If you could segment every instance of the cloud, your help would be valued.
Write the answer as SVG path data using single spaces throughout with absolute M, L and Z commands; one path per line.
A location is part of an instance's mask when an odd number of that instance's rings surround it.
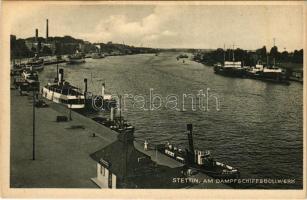
M 168 24 L 173 20 L 177 18 L 178 12 L 173 9 L 167 7 L 161 6 L 157 6 L 152 13 L 138 20 L 131 21 L 126 15 L 112 15 L 105 19 L 101 19 L 94 29 L 93 33 L 88 33 L 81 35 L 84 37 L 93 42 L 106 42 L 110 41 L 117 42 L 121 42 L 123 41 L 128 44 L 149 43 L 163 38 L 168 37 L 176 36 L 178 34 L 173 31 L 168 30 Z

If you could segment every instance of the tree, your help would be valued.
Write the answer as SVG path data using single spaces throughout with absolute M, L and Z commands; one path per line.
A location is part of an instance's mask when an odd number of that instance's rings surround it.
M 297 63 L 303 63 L 303 49 L 299 50 L 300 51 L 296 50 L 295 50 L 293 54 L 292 62 Z
M 270 55 L 271 57 L 275 57 L 275 59 L 278 55 L 278 50 L 277 46 L 273 46 L 275 47 L 272 47 L 270 51 Z
M 47 46 L 43 46 L 42 50 L 42 54 L 47 55 L 51 55 L 52 54 L 52 50 Z
M 267 51 L 266 46 L 264 46 L 261 48 L 256 50 L 256 53 L 263 63 L 266 59 L 267 55 Z
M 280 60 L 284 62 L 289 62 L 289 53 L 287 51 L 283 51 L 281 54 L 281 56 Z

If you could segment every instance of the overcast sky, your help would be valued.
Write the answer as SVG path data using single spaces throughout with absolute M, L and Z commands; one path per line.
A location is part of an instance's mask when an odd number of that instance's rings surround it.
M 200 6 L 168 5 L 106 5 L 84 6 L 70 5 L 68 6 L 58 5 L 47 6 L 34 6 L 30 9 L 21 7 L 15 7 L 14 17 L 11 28 L 12 34 L 16 35 L 18 38 L 22 38 L 34 36 L 35 28 L 39 28 L 39 35 L 45 37 L 46 33 L 46 19 L 49 18 L 49 36 L 60 36 L 69 35 L 93 42 L 106 42 L 110 41 L 138 46 L 143 46 L 167 48 L 172 48 L 176 47 L 185 48 L 214 48 L 223 47 L 224 43 L 229 48 L 233 43 L 238 47 L 246 49 L 256 49 L 266 45 L 269 49 L 273 43 L 273 38 L 276 38 L 276 44 L 280 50 L 285 50 L 301 49 L 303 46 L 303 6 L 213 6 L 204 5 Z

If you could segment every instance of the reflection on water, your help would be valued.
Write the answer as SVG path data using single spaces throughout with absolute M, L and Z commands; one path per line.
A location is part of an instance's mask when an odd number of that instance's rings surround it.
M 163 109 L 148 111 L 133 108 L 133 103 L 126 103 L 128 111 L 124 112 L 124 117 L 136 126 L 135 136 L 140 140 L 146 139 L 151 143 L 159 143 L 169 141 L 183 147 L 188 146 L 185 133 L 186 123 L 194 123 L 195 145 L 197 149 L 210 149 L 216 159 L 239 168 L 243 177 L 250 178 L 286 178 L 297 179 L 294 185 L 253 185 L 252 188 L 302 188 L 303 138 L 302 110 L 303 106 L 303 85 L 298 83 L 293 83 L 289 86 L 267 83 L 255 80 L 231 78 L 215 75 L 212 68 L 189 60 L 184 63 L 176 60 L 177 53 L 166 53 L 156 56 L 151 54 L 114 57 L 108 57 L 104 59 L 87 59 L 86 64 L 76 65 L 68 65 L 62 64 L 65 70 L 65 79 L 77 86 L 84 88 L 82 79 L 87 78 L 89 83 L 89 90 L 100 94 L 102 82 L 106 82 L 107 91 L 113 94 L 122 94 L 143 95 L 148 101 L 150 88 L 164 97 L 171 94 L 180 96 L 184 93 L 196 95 L 200 89 L 205 91 L 209 88 L 211 93 L 217 94 L 220 104 L 220 111 L 215 110 L 214 100 L 210 100 L 213 105 L 209 111 L 191 111 L 191 102 L 185 102 L 186 111 Z M 42 85 L 53 79 L 56 73 L 54 66 L 46 66 L 42 74 Z

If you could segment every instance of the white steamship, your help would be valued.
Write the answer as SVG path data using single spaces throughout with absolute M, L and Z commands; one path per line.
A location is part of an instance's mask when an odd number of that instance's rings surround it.
M 84 95 L 80 90 L 80 89 L 71 85 L 63 79 L 64 75 L 64 73 L 63 69 L 59 69 L 58 77 L 54 83 L 49 83 L 45 86 L 42 89 L 42 96 L 56 103 L 60 103 L 65 105 L 69 108 L 74 109 L 80 109 L 85 107 L 85 99 Z

